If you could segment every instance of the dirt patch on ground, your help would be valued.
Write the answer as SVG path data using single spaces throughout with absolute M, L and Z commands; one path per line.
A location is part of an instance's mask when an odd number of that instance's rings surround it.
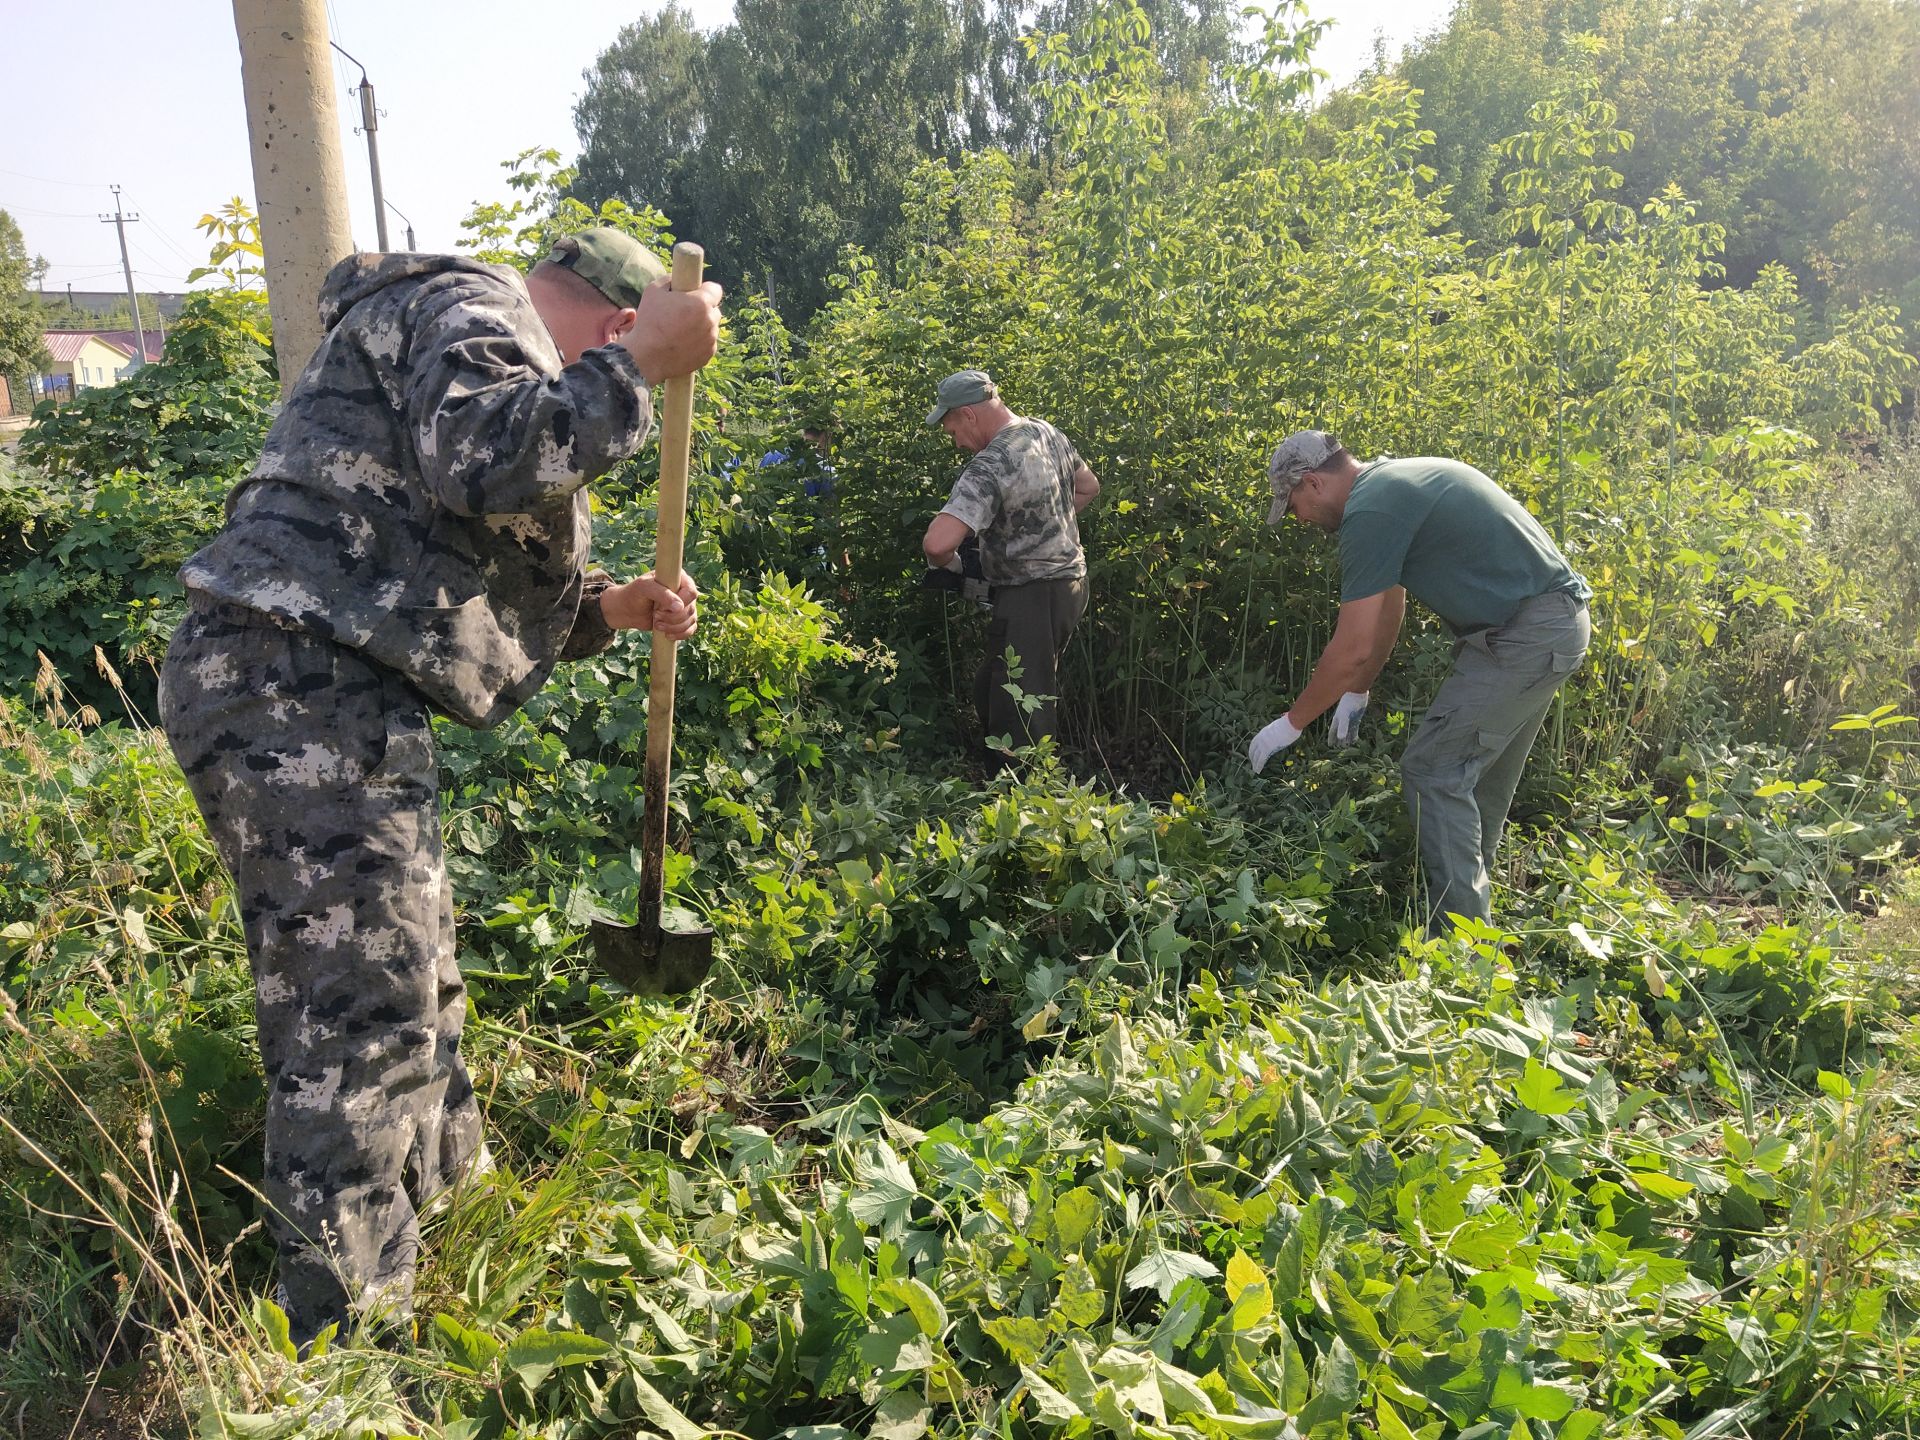
M 17 1434 L 23 1440 L 186 1440 L 192 1428 L 182 1411 L 177 1391 L 157 1364 L 138 1364 L 107 1373 L 95 1386 L 82 1387 L 70 1396 L 29 1403 L 19 1411 L 0 1418 L 0 1434 Z
M 1877 952 L 1920 958 L 1920 864 L 1908 870 L 1896 884 L 1887 887 L 1885 901 L 1878 913 L 1865 922 L 1863 932 L 1864 942 Z

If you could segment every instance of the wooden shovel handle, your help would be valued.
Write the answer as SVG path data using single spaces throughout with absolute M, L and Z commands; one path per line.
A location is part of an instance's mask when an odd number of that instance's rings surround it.
M 639 923 L 657 925 L 662 902 L 678 642 L 655 633 L 652 638 L 647 729 Z M 693 403 L 697 377 L 690 375 L 667 379 L 663 385 L 654 577 L 670 590 L 677 590 L 682 570 Z M 671 286 L 674 291 L 697 290 L 703 282 L 704 252 L 700 245 L 684 242 L 674 247 Z
M 663 383 L 655 578 L 669 589 L 677 588 L 682 569 L 686 494 L 690 454 L 691 427 L 696 375 L 670 378 Z M 697 244 L 683 242 L 674 247 L 671 286 L 674 291 L 696 291 L 703 282 L 704 250 Z M 668 642 L 668 655 L 672 654 L 672 642 Z

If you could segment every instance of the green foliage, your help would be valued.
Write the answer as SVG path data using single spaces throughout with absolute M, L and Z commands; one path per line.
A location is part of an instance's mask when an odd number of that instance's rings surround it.
M 122 471 L 72 491 L 52 489 L 30 472 L 0 477 L 0 522 L 8 527 L 0 551 L 0 613 L 6 623 L 0 644 L 0 678 L 18 690 L 34 678 L 44 655 L 79 692 L 106 705 L 111 687 L 97 684 L 95 647 L 129 670 L 135 691 L 144 699 L 151 691 L 151 671 L 182 608 L 174 571 L 218 526 L 226 482 L 159 484 L 140 474 Z
M 15 385 L 27 374 L 51 362 L 40 336 L 45 324 L 27 287 L 35 269 L 27 254 L 23 235 L 12 215 L 0 209 L 0 375 Z
M 136 470 L 159 480 L 230 477 L 256 459 L 277 385 L 261 301 L 243 294 L 207 291 L 190 297 L 170 332 L 163 361 L 142 367 L 117 385 L 92 389 L 58 412 L 44 410 L 18 448 L 19 459 L 62 485 L 98 480 L 118 470 Z
M 899 179 L 924 151 L 949 152 L 964 133 L 965 75 L 959 19 L 945 0 L 891 0 L 884 4 L 759 2 L 739 6 L 734 22 L 708 38 L 694 32 L 690 13 L 676 6 L 629 26 L 595 64 L 575 117 L 584 141 L 579 186 L 591 200 L 618 197 L 667 210 L 685 232 L 701 236 L 719 278 L 731 284 L 772 285 L 803 312 L 818 302 L 822 279 L 846 238 L 880 242 L 896 213 Z
M 520 195 L 510 201 L 477 205 L 463 220 L 460 248 L 473 250 L 477 259 L 529 269 L 549 252 L 557 238 L 599 225 L 618 228 L 665 255 L 673 242 L 664 216 L 650 207 L 634 208 L 617 198 L 604 201 L 595 209 L 566 193 L 575 180 L 575 169 L 561 167 L 557 150 L 532 147 L 502 165 L 508 172 L 506 184 Z
M 106 304 L 89 308 L 68 301 L 64 293 L 42 292 L 36 291 L 33 298 L 38 308 L 37 326 L 42 330 L 130 330 L 134 328 L 131 307 L 124 293 Z M 151 337 L 161 324 L 160 293 L 138 291 L 142 320 Z
M 111 692 L 88 675 L 96 645 L 125 671 L 142 702 L 151 694 L 151 670 L 178 615 L 180 591 L 173 572 L 219 526 L 224 492 L 256 458 L 277 390 L 259 302 L 241 295 L 210 293 L 192 296 L 169 335 L 166 357 L 112 386 L 89 391 L 60 412 L 44 411 L 17 448 L 22 465 L 0 471 L 0 680 L 22 689 L 47 655 L 65 679 L 100 704 L 112 704 Z
M 1862 1436 L 1913 1429 L 1912 966 L 1874 927 L 1915 858 L 1913 731 L 1898 687 L 1914 662 L 1910 441 L 1878 424 L 1912 370 L 1884 306 L 1808 316 L 1785 269 L 1721 286 L 1724 230 L 1678 189 L 1628 188 L 1609 98 L 1564 75 L 1515 114 L 1499 254 L 1474 254 L 1431 189 L 1434 142 L 1416 95 L 1390 80 L 1349 99 L 1341 126 L 1304 111 L 1315 26 L 1281 5 L 1250 55 L 1169 75 L 1175 45 L 1132 7 L 1094 6 L 1023 50 L 1045 173 L 998 152 L 910 169 L 894 237 L 842 265 L 829 306 L 797 337 L 762 296 L 737 306 L 723 356 L 702 375 L 688 557 L 704 588 L 701 633 L 681 651 L 669 898 L 716 929 L 715 978 L 679 1002 L 626 996 L 589 967 L 589 921 L 634 906 L 646 706 L 643 637 L 571 666 L 497 730 L 436 729 L 469 1016 L 465 1047 L 503 1165 L 431 1217 L 412 1334 L 338 1334 L 302 1358 L 272 1302 L 254 1192 L 259 1107 L 244 954 L 230 892 L 158 736 L 106 724 L 44 664 L 0 714 L 0 1390 L 67 1401 L 104 1360 L 182 1356 L 202 1433 L 312 1436 L 1023 1437 Z M 1328 549 L 1259 524 L 1265 451 L 1302 423 L 1327 424 L 1359 450 L 1457 453 L 1484 465 L 1558 527 L 1599 592 L 1596 654 L 1502 852 L 1497 926 L 1411 938 L 1411 847 L 1390 762 L 1447 648 L 1419 626 L 1352 749 L 1305 746 L 1251 778 L 1239 748 L 1304 675 L 1334 608 Z M 919 419 L 935 376 L 973 362 L 1075 437 L 1107 488 L 1086 521 L 1096 596 L 1066 687 L 1067 737 L 1006 774 L 977 772 L 945 723 L 975 623 L 917 591 L 918 538 L 957 458 Z M 203 315 L 199 356 L 154 394 L 224 396 L 201 414 L 103 409 L 45 435 L 5 485 L 7 636 L 36 627 L 65 667 L 108 620 L 156 637 L 170 570 L 256 442 L 271 384 L 231 295 Z M 474 211 L 471 249 L 523 265 L 569 228 L 617 222 L 662 245 L 661 214 L 577 203 L 552 151 L 513 161 L 514 200 Z M 651 454 L 595 484 L 595 557 L 624 576 L 652 552 Z M 831 516 L 759 456 L 826 412 L 841 489 Z
M 719 30 L 701 35 L 688 9 L 673 4 L 627 26 L 590 69 L 574 118 L 583 146 L 574 190 L 590 203 L 616 198 L 666 211 L 682 233 L 700 238 L 717 277 L 733 288 L 771 292 L 788 316 L 807 317 L 832 293 L 828 278 L 847 244 L 892 258 L 894 228 L 915 167 L 924 157 L 991 148 L 1043 163 L 1055 145 L 1037 102 L 1038 69 L 1022 38 L 1101 23 L 1108 7 L 1072 0 L 1030 6 L 1007 0 L 965 6 L 951 1 L 749 0 Z M 1218 0 L 1151 0 L 1147 11 L 1168 94 L 1196 104 L 1238 49 L 1236 7 Z
M 1910 428 L 1885 434 L 1875 452 L 1836 474 L 1835 495 L 1822 509 L 1826 540 L 1845 564 L 1869 567 L 1892 602 L 1886 620 L 1893 632 L 1920 634 L 1920 531 L 1909 522 L 1920 509 L 1920 434 Z
M 572 1167 L 517 1202 L 539 1218 L 521 1242 L 556 1259 L 532 1305 L 524 1271 L 491 1249 L 473 1257 L 432 1325 L 445 1435 L 501 1436 L 580 1419 L 665 1433 L 945 1435 L 1012 1426 L 1031 1433 L 1220 1435 L 1484 1433 L 1557 1422 L 1569 1434 L 1668 1435 L 1731 1411 L 1778 1429 L 1816 1417 L 1824 1433 L 1868 1435 L 1911 1414 L 1873 1362 L 1892 1292 L 1856 1260 L 1832 1272 L 1814 1266 L 1908 1232 L 1894 1195 L 1829 1216 L 1837 1161 L 1890 1101 L 1869 1072 L 1858 1086 L 1833 1074 L 1803 1116 L 1699 1125 L 1666 1096 L 1618 1084 L 1550 1005 L 1471 1001 L 1424 983 L 1312 986 L 1277 981 L 1232 994 L 1204 980 L 1168 1005 L 1098 1020 L 985 1116 L 913 1126 L 868 1100 L 810 1109 L 779 1135 L 721 1112 L 686 1133 L 673 1160 L 634 1157 L 619 1096 L 589 1095 L 571 1126 Z M 283 1416 L 345 1434 L 374 1399 L 358 1367 L 317 1362 Z M 467 1219 L 477 1237 L 506 1223 L 514 1198 L 487 1197 Z
M 1540 512 L 1596 587 L 1601 641 L 1563 722 L 1585 756 L 1658 751 L 1729 712 L 1770 739 L 1797 741 L 1860 702 L 1854 687 L 1914 664 L 1913 628 L 1897 626 L 1876 560 L 1827 545 L 1816 446 L 1873 427 L 1913 373 L 1890 311 L 1869 304 L 1809 330 L 1790 276 L 1774 268 L 1748 289 L 1716 285 L 1720 234 L 1673 191 L 1632 212 L 1613 194 L 1621 136 L 1589 82 L 1542 102 L 1510 145 L 1509 248 L 1479 262 L 1465 254 L 1421 178 L 1431 142 L 1414 95 L 1386 81 L 1351 100 L 1338 134 L 1318 136 L 1298 112 L 1311 29 L 1277 18 L 1261 65 L 1228 74 L 1221 100 L 1187 144 L 1171 143 L 1138 25 L 1117 11 L 1078 34 L 1037 45 L 1063 166 L 1059 183 L 1023 223 L 1010 166 L 992 154 L 920 170 L 910 188 L 895 279 L 857 255 L 808 334 L 793 393 L 839 414 L 840 526 L 864 570 L 846 605 L 855 632 L 882 635 L 914 671 L 932 623 L 913 585 L 919 535 L 959 461 L 942 437 L 916 424 L 933 377 L 964 364 L 991 368 L 1016 410 L 1047 416 L 1073 437 L 1107 488 L 1083 520 L 1094 603 L 1063 683 L 1065 732 L 1113 752 L 1214 750 L 1298 688 L 1327 631 L 1332 547 L 1260 525 L 1259 479 L 1271 444 L 1300 425 L 1328 427 L 1360 455 L 1440 453 L 1471 458 Z M 1413 702 L 1439 663 L 1441 636 L 1424 631 L 1385 685 Z
M 0 1309 L 13 1377 L 33 1375 L 41 1385 L 72 1379 L 80 1356 L 109 1354 L 131 1315 L 138 1325 L 177 1323 L 195 1313 L 210 1285 L 227 1282 L 235 1267 L 255 1275 L 264 1257 L 253 1194 L 260 1172 L 259 1115 L 264 1105 L 243 947 L 226 882 L 163 739 L 67 715 L 57 682 L 49 678 L 40 695 L 50 722 L 0 697 L 0 780 L 9 798 L 0 817 L 0 998 L 8 1033 L 0 1044 L 0 1114 L 7 1138 L 0 1172 Z M 177 1215 L 187 1228 L 169 1231 L 159 1217 Z
M 1522 127 L 1529 108 L 1556 92 L 1570 57 L 1592 66 L 1600 91 L 1638 142 L 1619 162 L 1628 194 L 1648 196 L 1674 183 L 1701 203 L 1703 219 L 1726 230 L 1729 273 L 1744 285 L 1772 263 L 1789 265 L 1803 286 L 1853 302 L 1878 294 L 1895 298 L 1910 315 L 1920 296 L 1920 212 L 1915 201 L 1917 93 L 1910 81 L 1920 49 L 1920 23 L 1910 5 L 1884 0 L 1861 4 L 1771 0 L 1677 5 L 1661 0 L 1606 5 L 1535 0 L 1469 0 L 1454 7 L 1446 26 L 1415 42 L 1391 73 L 1423 92 L 1423 110 L 1439 138 L 1431 164 L 1465 236 L 1480 247 L 1496 246 L 1500 203 L 1498 142 Z
M 581 929 L 623 859 L 640 735 L 630 653 L 573 667 L 509 728 L 441 734 L 467 977 L 481 1014 L 468 1042 L 502 1150 L 545 1177 L 478 1188 L 436 1234 L 418 1357 L 401 1363 L 348 1337 L 297 1364 L 269 1305 L 213 1316 L 271 1366 L 226 1404 L 238 1433 L 352 1435 L 431 1413 L 449 1438 L 591 1422 L 771 1434 L 797 1422 L 948 1435 L 1001 1417 L 1044 1430 L 1159 1424 L 1198 1436 L 1247 1431 L 1271 1408 L 1330 1432 L 1391 1411 L 1409 1428 L 1636 1413 L 1647 1436 L 1741 1405 L 1781 1426 L 1817 1413 L 1829 1433 L 1869 1435 L 1911 1417 L 1879 1373 L 1898 1277 L 1872 1257 L 1912 1246 L 1907 1206 L 1865 1158 L 1896 1099 L 1866 1064 L 1900 999 L 1857 962 L 1844 926 L 1812 917 L 1759 929 L 1674 905 L 1644 866 L 1672 833 L 1659 805 L 1603 850 L 1573 839 L 1536 857 L 1541 879 L 1517 904 L 1529 941 L 1491 932 L 1404 951 L 1402 981 L 1307 979 L 1336 912 L 1388 939 L 1397 927 L 1340 849 L 1348 785 L 1300 789 L 1285 833 L 1250 824 L 1233 800 L 1148 805 L 1075 784 L 1048 767 L 979 787 L 925 773 L 875 704 L 882 669 L 835 639 L 831 612 L 772 581 L 751 594 L 711 589 L 708 624 L 689 651 L 683 794 L 693 859 L 671 882 L 720 929 L 723 982 L 691 1011 L 611 996 L 580 972 Z M 259 1082 L 244 1030 L 250 988 L 227 887 L 156 736 L 60 724 L 8 710 L 0 836 L 0 924 L 9 1012 L 32 1020 L 0 1036 L 0 1090 L 15 1143 L 0 1163 L 7 1269 L 43 1384 L 60 1378 L 125 1324 L 205 1323 L 149 1257 L 185 1233 L 196 1287 L 261 1284 L 251 1219 Z M 1903 730 L 1883 714 L 1855 729 L 1868 764 Z M 77 1183 L 105 1212 L 76 1233 L 65 1220 Z
M 207 264 L 190 272 L 187 278 L 190 284 L 210 276 L 221 276 L 225 292 L 264 299 L 264 251 L 261 240 L 258 217 L 242 198 L 235 196 L 218 211 L 203 214 L 197 226 L 213 243 Z
M 1904 852 L 1915 829 L 1914 799 L 1904 788 L 1896 755 L 1912 746 L 1913 717 L 1895 714 L 1891 704 L 1867 715 L 1844 717 L 1833 728 L 1843 733 L 1864 732 L 1875 741 L 1859 773 L 1841 770 L 1835 760 L 1798 765 L 1774 747 L 1703 742 L 1668 757 L 1658 769 L 1663 776 L 1683 778 L 1685 803 L 1667 824 L 1692 842 L 1696 861 L 1707 874 L 1720 876 L 1737 893 L 1779 900 L 1811 892 L 1838 908 L 1872 903 L 1872 880 Z

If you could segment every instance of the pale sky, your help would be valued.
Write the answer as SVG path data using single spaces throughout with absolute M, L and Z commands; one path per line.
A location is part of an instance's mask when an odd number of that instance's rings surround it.
M 87 7 L 8 3 L 0 70 L 0 205 L 21 225 L 29 252 L 49 261 L 48 291 L 122 289 L 115 229 L 97 218 L 114 210 L 110 184 L 119 183 L 125 209 L 142 217 L 126 229 L 136 284 L 143 290 L 178 290 L 209 249 L 195 222 L 232 196 L 253 197 L 235 26 L 228 0 L 93 0 Z M 571 161 L 579 146 L 571 118 L 586 69 L 626 23 L 658 8 L 651 0 L 457 0 L 327 0 L 332 39 L 367 67 L 382 113 L 378 135 L 386 198 L 412 219 L 419 249 L 450 250 L 473 203 L 508 199 L 501 162 L 531 146 L 553 146 Z M 1340 81 L 1369 61 L 1376 32 L 1385 32 L 1391 50 L 1444 22 L 1451 0 L 1320 0 L 1314 11 L 1338 21 L 1315 60 Z M 355 240 L 364 249 L 376 244 L 365 140 L 358 132 L 357 69 L 340 59 L 335 71 Z M 732 0 L 690 0 L 699 25 L 715 29 L 731 17 Z M 404 222 L 389 212 L 391 243 L 404 244 Z

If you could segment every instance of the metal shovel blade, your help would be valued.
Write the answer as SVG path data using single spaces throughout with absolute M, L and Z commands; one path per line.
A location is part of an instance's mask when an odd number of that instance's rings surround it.
M 665 929 L 656 916 L 651 923 L 628 924 L 595 918 L 590 924 L 590 938 L 596 963 L 603 972 L 633 993 L 655 995 L 683 994 L 700 986 L 712 966 L 714 933 L 711 928 Z

